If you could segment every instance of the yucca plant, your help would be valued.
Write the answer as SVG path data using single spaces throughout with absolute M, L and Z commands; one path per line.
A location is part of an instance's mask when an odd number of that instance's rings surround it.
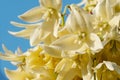
M 32 48 L 23 53 L 21 52 L 19 48 L 16 53 L 9 51 L 4 45 L 3 48 L 5 50 L 5 54 L 0 53 L 0 59 L 7 60 L 11 62 L 18 67 L 17 68 L 16 70 L 9 70 L 5 68 L 5 73 L 9 80 L 120 80 L 120 0 L 84 0 L 81 2 L 77 4 L 66 5 L 66 6 L 63 12 L 61 11 L 62 1 L 63 0 L 39 0 L 40 4 L 40 6 L 33 8 L 30 10 L 19 16 L 19 18 L 27 22 L 28 22 L 28 24 L 24 24 L 12 21 L 11 23 L 15 26 L 25 28 L 21 31 L 17 32 L 13 32 L 9 31 L 9 33 L 15 36 L 24 38 L 29 39 Z M 69 10 L 69 13 L 66 13 L 67 10 Z

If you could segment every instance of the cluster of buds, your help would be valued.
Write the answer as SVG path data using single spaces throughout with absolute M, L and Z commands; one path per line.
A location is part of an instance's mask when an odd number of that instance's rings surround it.
M 120 0 L 84 0 L 80 3 L 76 4 L 67 5 L 64 10 L 64 12 L 61 11 L 62 4 L 62 0 L 39 0 L 40 6 L 34 8 L 30 10 L 19 16 L 19 18 L 27 22 L 27 24 L 24 24 L 12 21 L 11 24 L 18 27 L 24 28 L 22 31 L 16 32 L 9 31 L 9 33 L 15 36 L 24 38 L 29 40 L 32 48 L 30 49 L 25 52 L 23 52 L 19 49 L 14 53 L 6 48 L 3 44 L 3 48 L 5 52 L 6 53 L 0 53 L 0 59 L 7 60 L 9 61 L 16 66 L 17 66 L 17 70 L 9 70 L 5 68 L 5 73 L 9 80 L 120 80 Z M 69 14 L 67 14 L 67 8 L 69 10 Z M 66 19 L 66 13 L 67 17 Z

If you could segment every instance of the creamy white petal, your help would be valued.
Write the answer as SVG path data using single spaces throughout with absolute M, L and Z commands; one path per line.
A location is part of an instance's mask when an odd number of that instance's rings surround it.
M 81 13 L 83 16 L 84 20 L 86 24 L 86 29 L 88 32 L 88 33 L 93 31 L 93 25 L 94 27 L 93 22 L 94 20 L 95 22 L 95 18 L 94 17 L 96 16 L 91 15 L 86 12 L 82 10 L 81 9 Z
M 57 65 L 55 69 L 55 73 L 56 71 L 58 73 L 62 71 L 65 72 L 70 71 L 68 70 L 75 67 L 73 66 L 72 66 L 74 62 L 72 59 L 64 58 L 57 64 Z M 65 73 L 64 72 L 64 74 L 65 74 Z M 61 75 L 62 75 L 62 74 L 61 73 Z
M 24 60 L 25 56 L 23 55 L 17 55 L 13 53 L 13 52 L 9 50 L 3 45 L 2 46 L 5 53 L 4 54 L 0 53 L 0 59 L 9 61 L 20 62 Z
M 70 14 L 67 18 L 65 27 L 69 30 L 68 31 L 73 33 L 81 31 L 80 30 L 80 28 L 76 20 L 74 15 L 72 14 Z
M 2 44 L 2 47 L 6 55 L 14 55 L 14 53 L 12 51 L 8 50 L 4 44 Z
M 112 6 L 111 6 L 109 1 L 111 0 L 101 0 L 99 1 L 98 2 L 98 3 L 93 11 L 98 18 L 102 18 L 106 20 L 112 19 L 110 18 L 114 15 L 113 14 Z
M 35 78 L 31 80 L 55 80 L 56 78 L 56 76 L 53 70 L 48 70 L 44 68 L 39 68 L 41 69 L 35 72 L 36 73 L 37 73 Z
M 69 34 L 70 35 L 66 35 L 57 40 L 52 43 L 53 46 L 55 46 L 60 49 L 65 50 L 75 50 L 79 48 L 81 46 L 76 42 L 74 41 L 77 41 L 78 37 L 77 35 Z
M 78 28 L 79 31 L 83 32 L 87 32 L 86 33 L 92 32 L 92 21 L 94 21 L 94 17 L 89 14 L 84 10 L 75 5 L 71 5 L 70 7 L 71 13 L 71 25 L 74 21 L 74 25 L 71 27 L 76 27 L 76 32 Z M 76 25 L 75 26 L 75 24 L 76 24 Z M 80 29 L 81 30 L 79 30 L 79 29 Z
M 6 61 L 21 62 L 24 60 L 25 56 L 22 55 L 21 56 L 15 55 L 16 54 L 8 55 L 8 53 L 5 53 L 5 54 L 0 53 L 0 59 L 2 59 L 2 60 L 6 60 Z M 7 54 L 7 55 L 6 55 Z
M 120 73 L 120 66 L 113 62 L 105 61 L 103 61 L 103 62 L 109 70 L 113 71 L 113 70 L 117 72 L 119 75 Z
M 27 29 L 17 32 L 8 31 L 9 33 L 15 36 L 19 37 L 23 37 L 29 39 L 31 34 L 34 32 L 34 29 L 27 28 Z
M 62 5 L 62 0 L 39 0 L 40 4 L 45 7 L 50 8 L 57 9 L 55 10 L 60 10 Z
M 49 45 L 54 41 L 57 39 L 49 32 L 45 32 L 44 34 L 43 32 L 44 36 L 40 39 L 42 40 L 44 44 Z
M 87 43 L 92 51 L 95 52 L 99 52 L 103 47 L 102 43 L 100 39 L 96 34 L 92 33 L 90 35 L 90 39 L 88 39 Z
M 45 7 L 52 7 L 53 5 L 53 0 L 39 0 L 41 5 Z
M 44 8 L 38 7 L 34 7 L 36 8 L 31 9 L 23 14 L 19 16 L 19 18 L 25 21 L 30 22 L 35 22 L 40 21 L 43 15 L 46 11 L 46 9 Z
M 43 31 L 42 29 L 38 27 L 38 29 L 37 27 L 33 33 L 32 35 L 31 33 L 30 40 L 30 45 L 33 46 L 38 44 L 44 39 L 48 36 L 49 36 L 50 33 L 48 32 Z
M 83 42 L 81 42 L 81 46 L 78 48 L 80 49 L 74 50 L 74 53 L 82 54 L 86 54 L 86 50 L 90 48 L 89 47 L 87 43 Z
M 56 19 L 52 18 L 51 19 L 47 21 L 42 23 L 41 28 L 42 29 L 45 31 L 52 32 L 53 32 L 53 30 L 55 26 Z
M 39 43 L 41 40 L 40 39 L 42 35 L 42 30 L 39 28 L 35 29 L 35 30 L 33 34 L 31 34 L 30 39 L 30 45 L 33 46 L 37 44 L 39 44 Z
M 114 66 L 115 64 L 107 61 L 103 61 L 103 62 L 109 70 L 113 71 L 114 70 Z
M 76 68 L 76 62 L 75 64 L 74 60 L 66 58 L 64 59 L 62 59 L 58 64 L 55 69 L 55 70 L 58 74 L 57 79 L 55 80 L 74 80 L 72 79 L 76 76 L 80 77 L 81 76 L 80 69 Z M 73 73 L 74 73 L 74 74 L 73 75 Z
M 10 80 L 26 80 L 26 78 L 31 79 L 32 79 L 33 76 L 28 73 L 24 71 L 19 71 L 15 70 L 17 71 L 12 71 L 5 68 L 5 72 L 7 76 Z
M 19 46 L 15 52 L 16 55 L 22 55 L 23 52 L 22 51 L 20 48 Z
M 105 1 L 107 0 L 100 0 L 98 4 L 96 6 L 93 12 L 94 12 L 97 17 L 101 17 L 105 18 L 107 15 L 106 14 L 105 5 Z
M 44 50 L 50 55 L 54 57 L 61 58 L 61 50 L 60 50 L 57 48 L 53 46 L 44 46 Z
M 118 16 L 114 16 L 109 22 L 109 24 L 113 27 L 117 25 L 118 26 L 120 25 L 118 25 L 120 21 L 120 15 L 116 15 Z
M 96 71 L 102 67 L 103 63 L 99 63 L 94 69 Z
M 15 26 L 17 27 L 24 28 L 28 28 L 33 29 L 41 25 L 42 23 L 29 24 L 24 24 L 12 21 L 10 23 Z
M 79 69 L 75 69 L 74 68 L 70 69 L 69 71 L 67 71 L 65 75 L 60 74 L 62 75 L 58 75 L 57 79 L 55 80 L 72 80 L 77 76 L 78 76 L 80 80 L 81 77 L 81 74 Z
M 106 0 L 106 10 L 107 18 L 110 19 L 112 18 L 113 14 L 112 6 L 110 5 L 110 1 L 112 0 Z
M 58 32 L 60 25 L 60 20 L 58 23 L 57 19 L 54 26 L 53 35 L 56 37 L 58 37 Z
M 54 3 L 56 7 L 56 10 L 60 10 L 62 7 L 62 0 L 53 0 L 56 2 Z
M 76 5 L 72 5 L 70 6 L 71 8 L 71 12 L 75 18 L 77 22 L 78 23 L 81 30 L 83 33 L 86 29 L 86 23 L 82 14 L 81 14 L 83 10 L 77 6 Z
M 103 61 L 103 62 L 98 64 L 94 69 L 94 70 L 98 70 L 99 69 L 104 65 L 106 66 L 108 70 L 112 71 L 116 71 L 119 75 L 120 73 L 120 66 L 113 62 L 107 61 Z

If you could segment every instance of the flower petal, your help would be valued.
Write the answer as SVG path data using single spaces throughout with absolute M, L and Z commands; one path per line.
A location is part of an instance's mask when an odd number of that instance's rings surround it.
M 108 69 L 111 71 L 116 71 L 119 75 L 120 73 L 120 66 L 113 62 L 107 61 L 103 61 L 103 62 L 98 64 L 94 69 L 95 70 L 97 70 L 100 69 L 104 64 L 107 68 Z
M 112 65 L 115 64 L 108 61 L 103 61 L 103 62 L 109 70 L 113 71 L 114 70 L 114 66 Z
M 46 10 L 45 8 L 36 7 L 32 9 L 31 9 L 23 14 L 19 16 L 19 18 L 25 21 L 30 22 L 35 22 L 40 21 L 42 17 Z
M 31 33 L 30 40 L 30 45 L 33 46 L 38 44 L 44 39 L 48 36 L 49 36 L 50 33 L 48 32 L 43 31 L 42 29 L 38 27 L 38 29 L 37 27 L 33 33 L 32 35 Z
M 106 0 L 106 10 L 107 18 L 110 19 L 111 19 L 113 15 L 113 11 L 111 7 L 110 2 L 112 0 Z
M 5 54 L 0 53 L 0 59 L 9 61 L 18 62 L 22 62 L 24 60 L 25 56 L 21 55 L 23 56 L 11 55 L 7 56 L 9 55 L 3 55 Z
M 74 68 L 70 69 L 69 71 L 67 71 L 65 75 L 60 74 L 62 75 L 58 75 L 57 79 L 55 80 L 72 80 L 77 76 L 78 76 L 80 80 L 81 78 L 80 70 L 79 69 L 75 69 Z M 73 73 L 74 73 L 74 74 L 73 75 Z
M 29 28 L 33 29 L 41 25 L 42 23 L 29 24 L 24 24 L 12 21 L 10 23 L 13 25 L 17 27 L 24 28 Z
M 49 8 L 47 7 L 52 8 L 58 10 L 60 10 L 62 5 L 62 0 L 39 0 L 40 4 L 43 6 Z
M 61 58 L 61 51 L 57 48 L 53 46 L 44 46 L 44 50 L 50 55 L 54 57 Z
M 107 20 L 111 19 L 111 18 L 113 15 L 113 11 L 111 7 L 110 2 L 109 1 L 111 0 L 101 0 L 99 1 L 98 2 L 98 3 L 93 11 L 98 18 L 104 18 L 106 20 L 107 18 Z
M 75 50 L 79 48 L 81 46 L 79 44 L 74 41 L 78 39 L 77 35 L 68 34 L 70 35 L 66 35 L 57 40 L 52 43 L 52 45 L 59 48 L 59 49 L 66 50 Z
M 32 79 L 32 75 L 30 75 L 30 74 L 23 71 L 20 71 L 22 72 L 15 70 L 17 71 L 11 71 L 5 68 L 5 72 L 7 76 L 9 79 L 10 80 L 21 80 Z
M 90 40 L 88 40 L 87 44 L 88 44 L 92 51 L 96 52 L 100 51 L 103 47 L 102 43 L 100 39 L 96 34 L 92 33 L 90 35 Z
M 76 63 L 71 59 L 69 59 L 65 58 L 67 59 L 62 59 L 58 64 L 55 69 L 55 72 L 59 73 L 58 74 L 57 79 L 55 80 L 74 80 L 72 79 L 76 76 L 80 77 L 81 76 L 80 69 L 76 68 Z M 73 73 L 74 73 L 74 74 L 73 75 Z
M 9 50 L 3 45 L 2 46 L 5 53 L 4 54 L 0 53 L 0 59 L 9 61 L 18 62 L 22 62 L 24 60 L 25 56 L 23 55 L 17 55 L 13 53 L 13 52 Z
M 27 28 L 27 29 L 17 32 L 8 31 L 9 33 L 15 36 L 19 37 L 23 37 L 29 39 L 31 34 L 33 33 L 34 29 Z
M 8 50 L 4 44 L 2 44 L 2 47 L 3 49 L 7 56 L 8 55 L 14 55 L 14 53 L 12 51 Z

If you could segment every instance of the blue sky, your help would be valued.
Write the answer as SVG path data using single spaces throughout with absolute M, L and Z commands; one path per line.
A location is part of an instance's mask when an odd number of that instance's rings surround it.
M 14 26 L 10 24 L 10 21 L 22 22 L 22 23 L 24 22 L 17 17 L 19 15 L 20 15 L 30 9 L 34 7 L 39 6 L 38 0 L 0 0 L 0 52 L 3 52 L 2 48 L 2 44 L 5 44 L 8 49 L 12 51 L 14 51 L 18 48 L 16 47 L 20 47 L 22 51 L 25 51 L 30 48 L 29 41 L 25 39 L 16 37 L 9 34 L 8 31 L 18 31 L 21 29 L 14 27 Z M 7 78 L 5 76 L 3 68 L 6 67 L 10 69 L 14 69 L 15 67 L 10 64 L 9 62 L 0 60 L 0 80 L 7 80 Z M 63 0 L 63 8 L 66 4 L 77 3 L 81 1 L 82 0 Z

